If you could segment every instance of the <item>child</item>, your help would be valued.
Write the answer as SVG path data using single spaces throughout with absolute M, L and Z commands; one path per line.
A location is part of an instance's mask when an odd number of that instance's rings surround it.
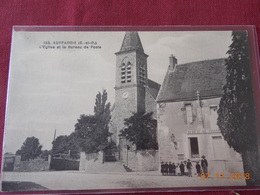
M 200 162 L 197 162 L 196 167 L 197 173 L 200 178 L 201 171 L 201 167 L 199 163 Z

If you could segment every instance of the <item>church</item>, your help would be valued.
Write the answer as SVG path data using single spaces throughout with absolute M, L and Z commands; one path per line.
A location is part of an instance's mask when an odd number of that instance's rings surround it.
M 220 100 L 223 94 L 222 88 L 225 82 L 225 59 L 206 60 L 202 61 L 183 64 L 178 64 L 176 59 L 172 54 L 169 58 L 169 65 L 162 66 L 168 69 L 163 82 L 162 86 L 148 78 L 147 70 L 149 66 L 147 62 L 148 55 L 144 51 L 140 38 L 137 32 L 126 32 L 120 49 L 116 54 L 116 72 L 115 95 L 115 104 L 111 107 L 112 116 L 110 126 L 110 132 L 113 133 L 112 140 L 119 146 L 119 154 L 117 160 L 126 162 L 127 155 L 135 150 L 134 146 L 126 140 L 119 136 L 120 132 L 124 127 L 124 119 L 130 117 L 133 112 L 154 112 L 153 118 L 157 121 L 157 136 L 159 149 L 154 156 L 155 166 L 146 170 L 158 170 L 161 162 L 172 162 L 179 163 L 190 159 L 194 167 L 196 162 L 200 160 L 202 155 L 205 155 L 209 162 L 209 171 L 219 173 L 238 172 L 243 169 L 241 156 L 228 146 L 221 133 L 217 125 L 217 112 Z M 139 168 L 138 170 L 144 170 Z
M 157 115 L 156 102 L 156 98 L 160 88 L 159 84 L 149 79 L 147 69 L 148 68 L 147 61 L 148 55 L 144 53 L 144 50 L 139 36 L 137 32 L 126 32 L 120 49 L 116 54 L 116 72 L 115 95 L 115 102 L 111 109 L 112 114 L 110 126 L 110 130 L 113 134 L 111 139 L 116 142 L 120 149 L 122 155 L 122 151 L 126 144 L 126 140 L 118 136 L 120 132 L 124 127 L 124 119 L 131 117 L 133 112 L 153 112 L 153 117 L 155 120 Z M 122 158 L 119 154 L 119 159 L 123 159 Z M 128 145 L 132 146 L 129 142 Z

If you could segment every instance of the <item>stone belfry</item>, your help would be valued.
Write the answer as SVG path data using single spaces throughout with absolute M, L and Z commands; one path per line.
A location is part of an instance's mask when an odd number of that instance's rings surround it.
M 119 144 L 119 136 L 120 132 L 124 127 L 124 119 L 130 117 L 133 112 L 145 112 L 145 87 L 148 81 L 147 76 L 147 59 L 148 55 L 144 53 L 144 50 L 141 41 L 137 32 L 131 32 L 126 32 L 119 52 L 115 53 L 116 57 L 116 72 L 115 95 L 115 103 L 114 108 L 112 112 L 113 132 L 116 139 L 115 141 Z

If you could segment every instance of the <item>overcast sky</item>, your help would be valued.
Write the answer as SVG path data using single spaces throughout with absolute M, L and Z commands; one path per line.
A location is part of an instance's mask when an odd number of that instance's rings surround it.
M 35 136 L 39 139 L 44 149 L 51 149 L 51 143 L 53 139 L 55 128 L 57 131 L 56 136 L 63 135 L 68 135 L 74 131 L 74 126 L 81 114 L 92 114 L 96 95 L 98 91 L 107 90 L 109 101 L 113 104 L 114 96 L 116 57 L 114 53 L 120 49 L 125 32 L 30 32 L 18 31 L 13 33 L 12 50 L 9 81 L 8 100 L 6 119 L 4 147 L 4 152 L 11 152 L 15 153 L 20 148 L 27 137 Z M 169 57 L 172 53 L 178 60 L 178 64 L 203 60 L 227 57 L 226 53 L 231 42 L 231 31 L 177 32 L 138 32 L 145 52 L 148 56 L 148 77 L 153 80 L 161 84 L 163 80 L 169 64 Z M 44 41 L 49 41 L 53 47 L 53 41 L 69 41 L 78 42 L 95 41 L 102 49 L 43 49 Z

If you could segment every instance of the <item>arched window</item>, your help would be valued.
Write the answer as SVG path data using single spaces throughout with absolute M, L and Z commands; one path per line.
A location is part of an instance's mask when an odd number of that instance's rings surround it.
M 128 83 L 131 82 L 131 63 L 129 62 L 128 61 L 127 65 L 126 69 L 127 67 L 127 73 L 126 71 L 127 75 L 127 81 Z
M 139 72 L 140 84 L 141 84 L 145 85 L 146 83 L 146 73 L 145 68 L 143 64 L 142 63 L 139 67 Z
M 126 67 L 125 63 L 122 63 L 121 68 L 121 83 L 125 83 L 126 81 Z
M 123 61 L 123 62 L 121 66 L 121 83 L 130 83 L 131 81 L 131 71 L 132 65 L 128 60 L 126 57 Z

